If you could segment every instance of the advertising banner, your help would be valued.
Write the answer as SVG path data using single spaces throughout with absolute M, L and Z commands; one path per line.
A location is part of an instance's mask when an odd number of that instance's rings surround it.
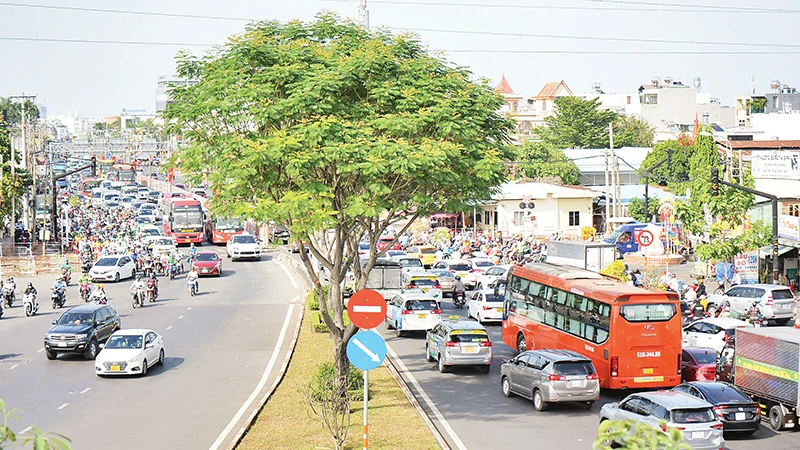
M 739 274 L 742 284 L 756 284 L 759 282 L 758 273 L 758 254 L 756 250 L 751 252 L 745 252 L 735 256 L 734 259 L 734 270 Z
M 786 239 L 797 241 L 800 241 L 800 217 L 781 214 L 778 215 L 778 231 L 779 237 Z
M 781 179 L 785 179 L 800 180 L 800 152 L 786 151 L 752 151 L 751 172 L 754 178 Z

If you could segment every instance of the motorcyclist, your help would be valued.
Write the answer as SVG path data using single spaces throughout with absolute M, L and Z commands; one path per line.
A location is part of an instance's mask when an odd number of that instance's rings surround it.
M 699 279 L 697 283 L 696 293 L 698 298 L 702 296 L 707 296 L 706 285 L 705 287 L 704 281 L 703 279 Z
M 758 301 L 753 301 L 749 309 L 747 310 L 746 315 L 748 321 L 752 322 L 757 320 L 761 320 L 763 316 L 762 311 L 761 313 L 760 305 Z
M 15 281 L 13 277 L 9 277 L 8 279 L 3 282 L 3 294 L 5 295 L 5 291 L 9 291 L 12 299 L 14 298 L 15 293 L 16 289 L 16 285 Z
M 151 273 L 149 278 L 148 280 L 148 284 L 151 280 L 154 284 L 154 291 L 155 297 L 157 300 L 159 292 L 158 281 L 158 280 L 155 274 Z
M 63 277 L 59 275 L 56 279 L 52 287 L 53 292 L 59 296 L 60 301 L 64 301 L 64 297 L 66 292 L 66 284 Z
M 90 296 L 90 299 L 95 300 L 95 299 L 103 303 L 107 302 L 107 296 L 104 290 L 104 286 L 101 284 L 96 284 L 95 287 Z
M 187 284 L 190 283 L 194 284 L 195 288 L 196 291 L 199 292 L 199 275 L 196 268 L 194 267 L 193 266 L 187 276 Z
M 167 272 L 168 274 L 172 272 L 173 271 L 177 272 L 177 266 L 176 268 L 177 261 L 175 257 L 175 253 L 174 251 L 169 253 L 167 260 Z
M 197 249 L 194 243 L 191 243 L 188 252 L 188 261 L 193 262 L 196 256 L 197 250 Z
M 455 296 L 457 296 L 466 292 L 466 288 L 459 275 L 455 275 L 455 280 L 453 284 L 453 291 Z
M 130 288 L 131 295 L 135 295 L 137 291 L 141 289 L 143 293 L 146 288 L 145 284 L 142 282 L 142 278 L 140 274 L 137 274 L 135 280 L 132 284 Z
M 27 295 L 31 294 L 35 296 L 39 293 L 30 281 L 24 292 L 25 295 Z

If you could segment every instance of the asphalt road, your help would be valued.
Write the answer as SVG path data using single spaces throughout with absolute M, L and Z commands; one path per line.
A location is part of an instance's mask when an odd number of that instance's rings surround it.
M 302 288 L 297 277 L 273 258 L 278 253 L 267 253 L 261 262 L 223 260 L 223 277 L 200 279 L 200 295 L 193 298 L 187 293 L 184 274 L 172 281 L 160 277 L 160 296 L 158 302 L 133 311 L 128 292 L 132 280 L 105 284 L 111 303 L 122 317 L 122 328 L 151 328 L 165 337 L 166 360 L 163 367 L 153 367 L 144 378 L 99 378 L 94 375 L 94 363 L 77 356 L 63 356 L 49 362 L 42 351 L 44 334 L 64 310 L 53 311 L 49 303 L 49 289 L 54 276 L 32 280 L 39 291 L 40 311 L 35 317 L 25 318 L 20 294 L 14 306 L 0 320 L 0 395 L 10 407 L 18 408 L 19 421 L 11 424 L 18 432 L 31 425 L 71 437 L 74 449 L 207 449 L 219 444 L 225 448 L 253 408 L 239 410 L 249 398 L 261 398 L 264 386 L 270 387 L 280 369 L 301 310 L 299 306 Z M 68 289 L 67 307 L 81 304 L 74 276 L 73 283 Z M 20 293 L 29 280 L 17 278 Z M 219 253 L 224 256 L 224 247 L 216 247 Z M 220 436 L 224 429 L 230 432 L 227 436 Z
M 453 449 L 547 448 L 590 449 L 596 436 L 600 409 L 603 404 L 620 400 L 628 394 L 617 391 L 602 391 L 600 400 L 587 412 L 574 405 L 552 405 L 548 411 L 538 413 L 529 400 L 514 396 L 506 399 L 500 389 L 500 365 L 516 353 L 502 343 L 501 325 L 488 323 L 486 327 L 493 343 L 494 355 L 493 364 L 489 374 L 483 374 L 476 368 L 467 367 L 455 368 L 449 373 L 439 373 L 435 363 L 426 362 L 424 352 L 425 334 L 421 332 L 399 339 L 382 324 L 378 329 L 385 338 L 391 350 L 395 352 L 407 369 L 403 375 L 420 403 L 443 433 Z M 734 450 L 782 450 L 800 447 L 800 433 L 793 431 L 775 432 L 762 422 L 762 429 L 750 437 L 726 436 L 727 448 Z M 466 316 L 466 310 L 456 310 L 447 297 L 442 303 L 443 316 L 454 315 Z M 458 439 L 448 437 L 446 430 L 449 425 Z M 436 411 L 424 400 L 427 395 Z M 437 416 L 441 416 L 448 424 L 443 423 Z

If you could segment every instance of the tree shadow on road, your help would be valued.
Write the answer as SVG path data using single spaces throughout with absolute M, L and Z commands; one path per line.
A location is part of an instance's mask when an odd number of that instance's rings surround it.
M 15 353 L 9 353 L 5 354 L 0 354 L 0 360 L 10 359 L 18 357 L 22 355 L 23 354 Z

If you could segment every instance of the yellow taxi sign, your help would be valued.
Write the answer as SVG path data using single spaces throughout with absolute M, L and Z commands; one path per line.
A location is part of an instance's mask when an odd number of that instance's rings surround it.
M 460 319 L 461 318 L 457 315 L 452 315 L 448 316 L 448 321 L 451 322 L 458 322 Z
M 485 330 L 477 329 L 471 329 L 467 330 L 453 330 L 449 333 L 452 335 L 465 334 L 480 334 L 487 335 L 487 333 Z

